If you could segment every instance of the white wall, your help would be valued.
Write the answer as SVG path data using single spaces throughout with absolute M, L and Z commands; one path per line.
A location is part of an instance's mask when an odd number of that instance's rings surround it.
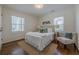
M 3 29 L 3 43 L 4 43 L 16 40 L 24 38 L 26 33 L 30 31 L 35 31 L 35 29 L 36 29 L 38 25 L 38 21 L 36 17 L 32 15 L 27 14 L 16 11 L 9 8 L 3 7 L 2 14 L 3 12 L 3 18 L 2 16 L 3 20 L 2 21 L 3 25 L 2 23 Z M 25 18 L 25 23 L 24 32 L 12 32 L 11 29 L 11 16 L 19 16 Z
M 2 14 L 1 10 L 2 12 L 2 7 L 0 5 L 0 30 L 1 28 L 1 23 L 2 25 L 1 20 L 1 12 Z
M 0 5 L 0 30 L 1 30 L 1 15 L 2 7 Z M 1 49 L 2 44 L 1 39 L 1 33 L 2 35 L 1 31 L 0 32 L 0 51 Z
M 71 8 L 67 8 L 67 9 L 56 12 L 53 12 L 48 14 L 41 18 L 41 22 L 43 20 L 50 20 L 51 22 L 54 18 L 64 16 L 64 30 L 67 32 L 75 32 L 75 7 L 69 7 Z M 53 23 L 54 22 L 52 22 L 52 23 Z
M 78 39 L 76 41 L 77 43 L 76 44 L 78 48 L 79 51 L 79 5 L 77 5 L 76 8 L 76 31 L 78 34 Z

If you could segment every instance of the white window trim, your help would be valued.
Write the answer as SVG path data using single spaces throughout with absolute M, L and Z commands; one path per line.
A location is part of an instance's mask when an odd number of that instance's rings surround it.
M 14 24 L 13 21 L 13 17 L 16 17 L 18 20 L 18 16 L 11 16 L 12 26 L 12 32 L 23 32 L 24 30 L 24 18 L 20 17 L 19 16 L 21 23 L 17 24 L 16 22 Z M 18 29 L 16 30 L 13 29 L 13 25 L 14 25 L 18 26 L 17 25 L 20 27 L 21 30 Z M 20 24 L 22 26 L 19 26 Z M 22 24 L 22 22 L 23 22 L 23 23 Z M 16 28 L 17 28 L 17 27 L 16 27 Z
M 54 23 L 56 18 L 58 18 L 63 17 L 63 24 L 60 25 L 63 25 L 63 30 L 59 31 L 58 29 L 58 32 L 64 31 L 64 20 L 64 16 L 59 16 L 61 17 L 55 17 L 53 21 L 53 23 L 54 25 L 55 26 L 57 25 Z M 56 31 L 56 29 L 54 26 L 55 31 Z

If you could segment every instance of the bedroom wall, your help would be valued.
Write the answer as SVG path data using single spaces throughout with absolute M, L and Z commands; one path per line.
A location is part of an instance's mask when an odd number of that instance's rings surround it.
M 74 7 L 70 7 L 66 9 L 55 12 L 51 12 L 46 15 L 43 17 L 42 17 L 40 21 L 42 22 L 42 21 L 46 20 L 50 20 L 52 24 L 53 22 L 53 20 L 54 18 L 64 16 L 64 31 L 69 32 L 75 32 L 75 7 L 73 6 Z
M 79 5 L 77 5 L 76 8 L 76 31 L 78 35 L 76 42 L 76 44 L 79 51 Z
M 15 10 L 8 8 L 4 7 L 2 8 L 3 10 L 2 11 L 3 15 L 2 19 L 3 19 L 2 23 L 4 24 L 2 24 L 3 28 L 3 43 L 9 42 L 17 40 L 24 38 L 26 33 L 30 31 L 35 31 L 38 25 L 38 21 L 36 17 L 32 15 L 19 12 L 20 11 L 15 11 Z M 25 25 L 24 30 L 23 32 L 12 32 L 11 29 L 11 16 L 19 16 L 25 18 L 25 24 L 24 27 Z
M 2 11 L 1 13 L 2 9 L 2 6 L 0 5 L 0 30 L 2 26 L 1 25 L 2 24 L 1 21 L 1 15 Z

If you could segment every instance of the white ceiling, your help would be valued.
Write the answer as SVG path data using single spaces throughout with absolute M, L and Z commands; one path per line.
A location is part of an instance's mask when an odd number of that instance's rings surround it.
M 33 14 L 40 15 L 41 14 L 45 14 L 51 12 L 65 9 L 69 7 L 73 6 L 75 5 L 69 4 L 46 4 L 45 3 L 44 8 L 40 9 L 35 8 L 33 4 L 7 4 L 9 5 L 4 5 L 10 8 L 14 9 L 21 12 Z

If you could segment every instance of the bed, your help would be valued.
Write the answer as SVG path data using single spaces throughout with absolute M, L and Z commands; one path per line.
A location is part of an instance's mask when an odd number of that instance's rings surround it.
M 55 33 L 45 33 L 33 32 L 28 32 L 27 34 L 26 32 L 25 38 L 25 42 L 29 43 L 31 45 L 40 51 L 42 51 L 52 40 L 53 42 L 53 34 Z

